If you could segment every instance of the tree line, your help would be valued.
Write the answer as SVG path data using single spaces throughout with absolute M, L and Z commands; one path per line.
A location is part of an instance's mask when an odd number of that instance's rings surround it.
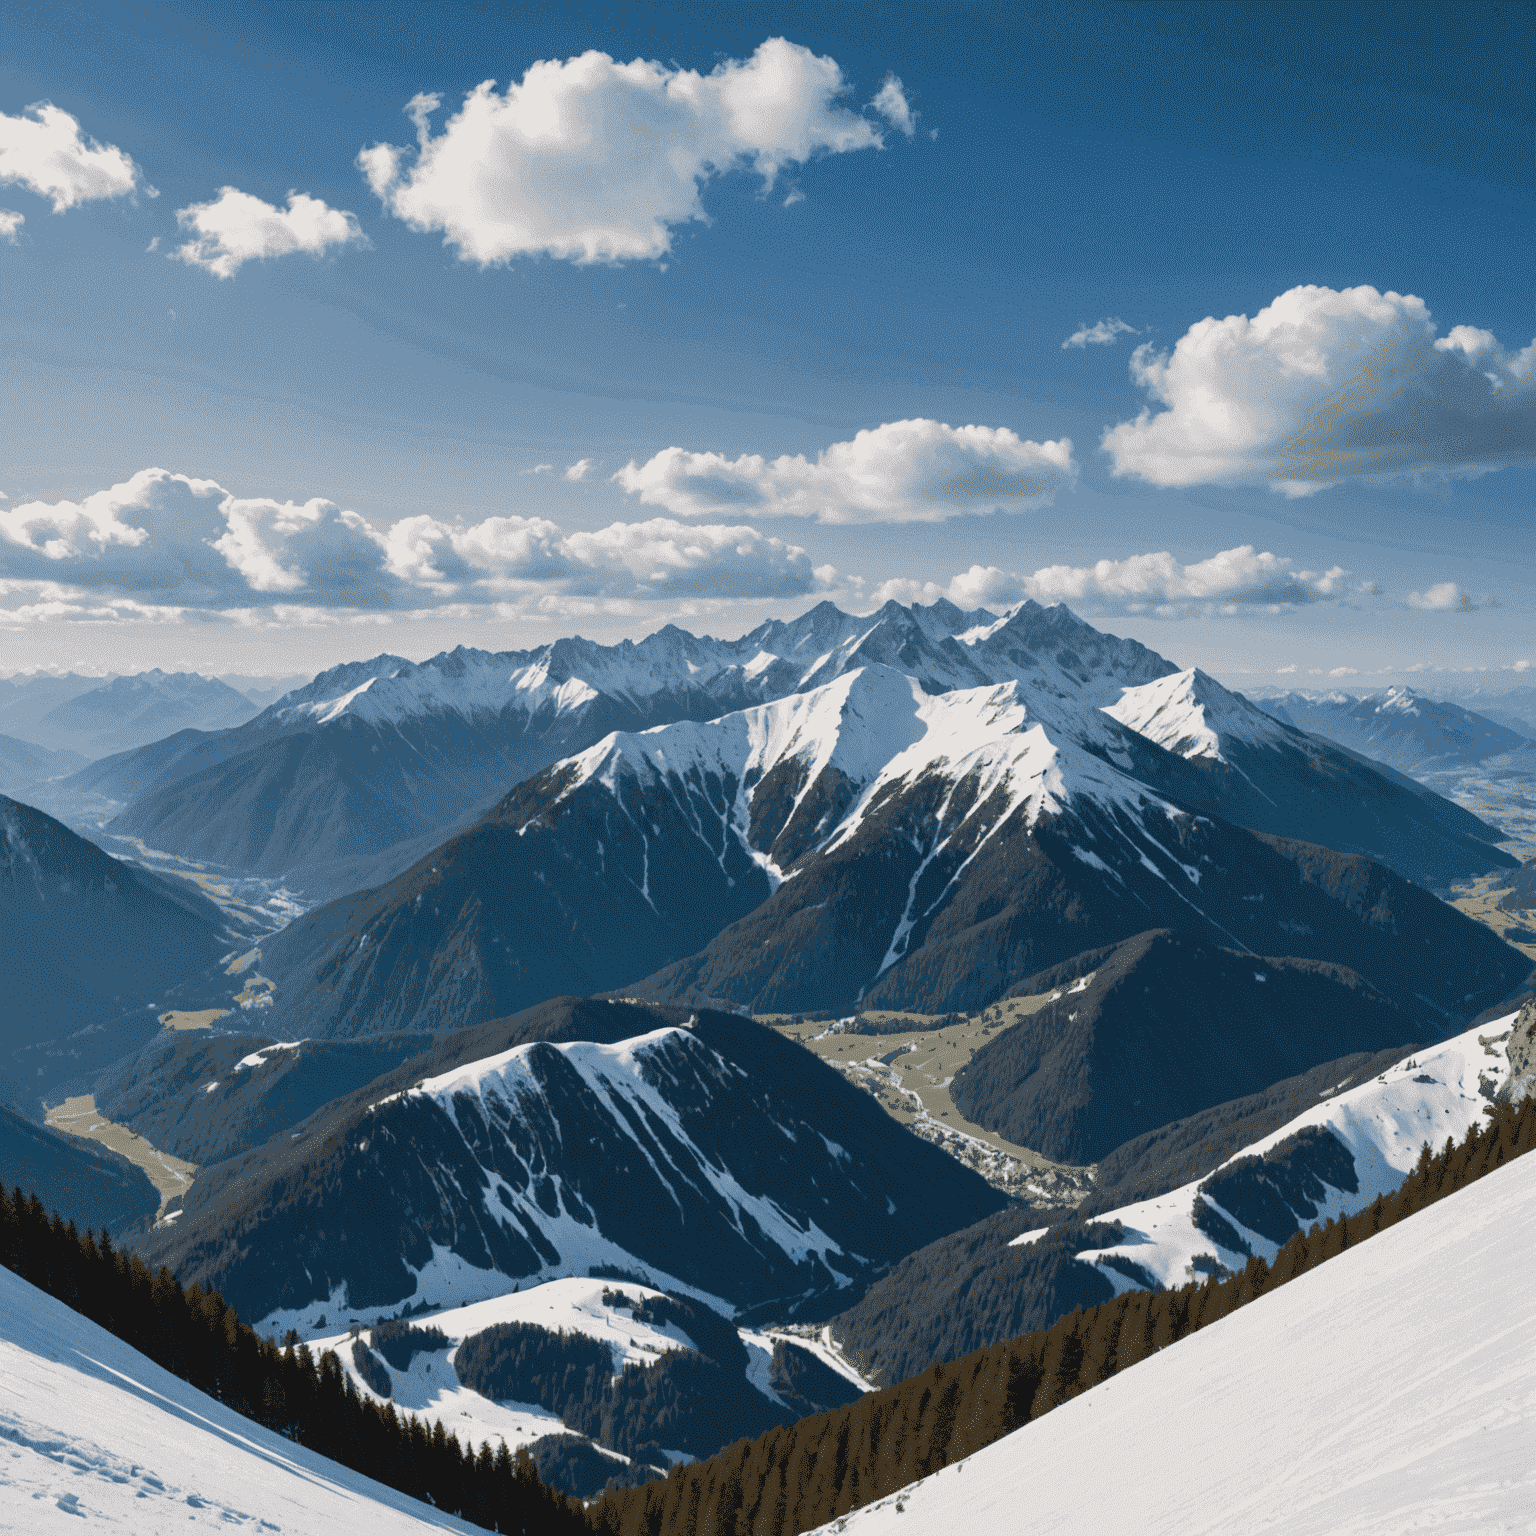
M 152 1273 L 140 1259 L 114 1250 L 107 1233 L 81 1235 L 55 1213 L 50 1217 L 36 1196 L 0 1189 L 0 1264 L 113 1334 L 166 1369 L 242 1415 L 361 1474 L 490 1530 L 527 1536 L 578 1536 L 588 1530 L 583 1510 L 543 1486 L 530 1459 L 483 1443 L 478 1452 L 442 1427 L 396 1413 L 393 1403 L 376 1404 L 359 1393 L 332 1350 L 316 1359 L 305 1345 L 280 1347 L 243 1324 L 221 1295 L 195 1284 L 184 1290 L 166 1267 Z
M 968 1456 L 1096 1385 L 1474 1181 L 1536 1145 L 1536 1097 L 1515 1108 L 1503 1102 L 1457 1146 L 1451 1139 L 1437 1155 L 1425 1144 L 1416 1168 L 1395 1194 L 1379 1198 L 1359 1214 L 1296 1234 L 1281 1248 L 1272 1266 L 1256 1255 L 1236 1276 L 1166 1291 L 1137 1291 L 1067 1315 L 1051 1326 L 931 1368 L 896 1386 L 865 1395 L 855 1403 L 730 1447 L 706 1461 L 675 1467 L 664 1480 L 608 1494 L 590 1513 L 597 1536 L 790 1536 L 835 1519 Z

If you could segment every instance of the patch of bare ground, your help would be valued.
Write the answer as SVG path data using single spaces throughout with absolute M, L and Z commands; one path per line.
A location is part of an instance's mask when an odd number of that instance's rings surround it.
M 1477 877 L 1454 887 L 1450 901 L 1459 910 L 1490 928 L 1536 963 L 1536 940 L 1528 917 L 1520 912 L 1501 908 L 1499 904 L 1511 889 L 1508 872 L 1501 872 Z
M 96 1112 L 93 1095 L 83 1095 L 67 1099 L 47 1112 L 47 1124 L 60 1132 L 96 1141 L 119 1153 L 143 1170 L 160 1195 L 160 1206 L 156 1216 L 156 1226 L 175 1219 L 176 1213 L 166 1214 L 169 1202 L 184 1196 L 190 1189 L 198 1171 L 197 1165 L 158 1150 L 127 1127 L 108 1120 Z
M 172 1030 L 187 1030 L 210 1029 L 217 1020 L 228 1016 L 230 1010 L 214 1008 L 201 1010 L 170 1010 L 158 1016 L 158 1020 L 162 1027 Z

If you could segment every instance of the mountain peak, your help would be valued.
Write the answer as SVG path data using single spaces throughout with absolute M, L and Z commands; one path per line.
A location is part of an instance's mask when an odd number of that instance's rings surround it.
M 1185 759 L 1228 762 L 1224 749 L 1236 740 L 1250 745 L 1273 746 L 1289 740 L 1285 726 L 1242 696 L 1229 690 L 1200 668 L 1190 668 L 1123 691 L 1119 700 L 1105 708 L 1105 713 L 1149 740 Z

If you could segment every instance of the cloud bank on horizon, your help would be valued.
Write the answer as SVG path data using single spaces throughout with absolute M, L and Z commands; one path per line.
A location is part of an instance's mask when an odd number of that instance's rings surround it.
M 491 516 L 470 524 L 414 515 L 377 530 L 362 516 L 319 497 L 301 503 L 235 495 L 216 482 L 152 468 L 78 501 L 30 502 L 0 509 L 0 623 L 118 619 L 176 622 L 193 617 L 273 622 L 344 612 L 382 616 L 448 608 L 543 612 L 568 600 L 788 599 L 833 589 L 838 577 L 830 566 L 815 567 L 804 549 L 745 526 L 683 524 L 664 518 L 569 533 L 539 517 Z
M 1186 566 L 1165 550 L 1081 567 L 1055 565 L 1024 575 L 975 564 L 945 585 L 908 579 L 889 580 L 875 589 L 875 598 L 928 603 L 944 598 L 963 608 L 1009 606 L 1030 598 L 1044 605 L 1065 602 L 1091 613 L 1154 614 L 1160 617 L 1180 617 L 1199 612 L 1232 616 L 1248 611 L 1278 612 L 1346 596 L 1348 572 L 1336 566 L 1323 573 L 1295 569 L 1293 560 L 1243 545 Z
M 944 585 L 898 578 L 875 585 L 812 560 L 806 549 L 746 525 L 686 523 L 665 517 L 570 532 L 545 518 L 510 515 L 452 522 L 426 515 L 409 516 L 382 528 L 322 497 L 300 502 L 236 495 L 212 480 L 146 468 L 126 481 L 78 500 L 0 507 L 0 625 L 64 621 L 303 623 L 358 617 L 380 621 L 429 614 L 518 616 L 643 611 L 646 604 L 786 600 L 826 594 L 859 608 L 893 599 L 906 603 L 947 599 L 966 609 L 1066 601 L 1092 614 L 1275 612 L 1359 594 L 1342 568 L 1308 572 L 1287 558 L 1244 545 L 1186 565 L 1165 551 L 1078 567 L 1051 565 L 1026 576 L 976 564 Z M 1449 600 L 1438 586 L 1408 602 L 1427 611 L 1468 610 L 1458 588 Z

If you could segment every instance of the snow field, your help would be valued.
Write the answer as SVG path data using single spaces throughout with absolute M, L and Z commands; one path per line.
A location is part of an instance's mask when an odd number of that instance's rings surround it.
M 1529 1285 L 1530 1254 L 1536 1251 L 1536 1156 L 1528 1154 L 1079 1397 L 964 1461 L 821 1529 L 818 1536 L 915 1536 L 962 1531 L 968 1536 L 1127 1531 L 1203 1536 L 1284 1531 L 1293 1536 L 1388 1536 L 1536 1531 L 1536 1290 Z
M 0 1267 L 0 1532 L 39 1533 L 96 1529 L 141 1533 L 212 1530 L 311 1536 L 366 1530 L 372 1536 L 400 1536 L 429 1531 L 475 1532 L 478 1528 L 378 1484 L 253 1423 L 172 1375 L 96 1325 Z
M 631 1364 L 651 1364 L 670 1348 L 693 1348 L 693 1342 L 676 1324 L 661 1328 L 635 1320 L 629 1311 L 603 1304 L 604 1290 L 620 1290 L 633 1299 L 658 1297 L 661 1291 L 627 1282 L 569 1278 L 549 1281 L 522 1291 L 408 1319 L 414 1326 L 440 1329 L 450 1341 L 448 1350 L 414 1355 L 407 1372 L 390 1369 L 395 1407 L 430 1421 L 441 1418 L 446 1429 L 474 1443 L 506 1441 L 512 1451 L 547 1434 L 565 1432 L 559 1416 L 537 1405 L 494 1402 L 461 1385 L 453 1366 L 458 1346 L 470 1336 L 498 1323 L 527 1322 L 555 1331 L 580 1333 L 611 1346 L 615 1375 Z M 739 1329 L 739 1335 L 748 1353 L 747 1379 L 773 1403 L 780 1401 L 768 1383 L 773 1344 L 780 1336 L 814 1354 L 864 1391 L 871 1385 L 847 1363 L 825 1335 L 816 1339 L 774 1330 Z M 315 1354 L 332 1348 L 361 1395 L 382 1401 L 359 1376 L 352 1359 L 352 1340 L 346 1332 L 310 1339 Z

